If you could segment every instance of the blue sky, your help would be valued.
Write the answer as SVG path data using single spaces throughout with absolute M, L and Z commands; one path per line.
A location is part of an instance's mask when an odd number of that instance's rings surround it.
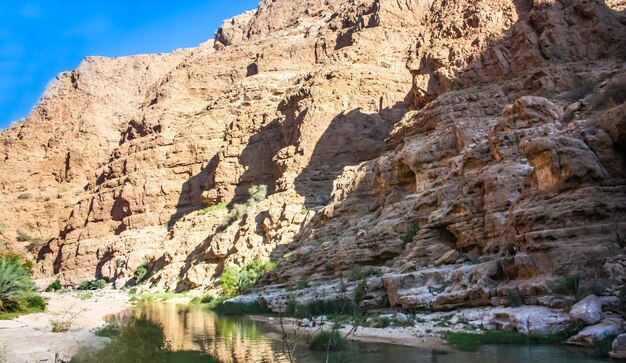
M 114 57 L 134 54 L 170 52 L 178 48 L 195 46 L 211 38 L 223 20 L 248 10 L 255 9 L 259 0 L 218 1 L 214 0 L 50 0 L 0 0 L 0 129 L 4 129 L 12 122 L 26 116 L 39 98 L 48 82 L 60 72 L 75 69 L 85 56 L 93 55 Z

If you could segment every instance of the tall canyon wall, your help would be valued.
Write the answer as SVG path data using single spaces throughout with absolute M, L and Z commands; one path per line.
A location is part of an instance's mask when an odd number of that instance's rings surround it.
M 626 15 L 622 1 L 578 0 L 453 1 L 439 0 L 263 0 L 257 9 L 225 21 L 212 41 L 168 54 L 85 59 L 78 69 L 58 76 L 28 118 L 0 134 L 0 197 L 5 238 L 12 249 L 25 249 L 28 242 L 18 242 L 18 230 L 49 242 L 34 250 L 40 276 L 60 276 L 67 285 L 96 277 L 114 281 L 118 287 L 131 282 L 135 267 L 148 261 L 150 286 L 181 290 L 212 286 L 226 264 L 243 264 L 258 256 L 280 261 L 279 266 L 261 281 L 261 290 L 278 292 L 305 279 L 315 286 L 333 283 L 355 265 L 371 272 L 366 303 L 373 307 L 396 306 L 433 309 L 499 304 L 512 287 L 533 303 L 554 306 L 548 283 L 559 275 L 578 272 L 590 279 L 609 279 L 609 294 L 624 284 L 626 225 L 626 67 Z M 268 185 L 269 197 L 249 206 L 242 218 L 227 223 L 229 208 L 204 208 L 246 201 L 251 185 Z M 499 257 L 520 250 L 511 260 Z

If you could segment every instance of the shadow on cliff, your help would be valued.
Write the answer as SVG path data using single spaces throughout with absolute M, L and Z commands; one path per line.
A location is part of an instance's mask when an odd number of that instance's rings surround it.
M 278 119 L 274 119 L 249 138 L 244 148 L 238 158 L 239 164 L 243 166 L 245 170 L 239 178 L 235 187 L 235 196 L 233 201 L 238 202 L 244 201 L 249 197 L 248 192 L 249 188 L 255 185 L 266 185 L 268 189 L 268 193 L 273 193 L 275 189 L 278 172 L 275 166 L 273 158 L 284 145 L 284 135 L 288 127 L 285 123 L 281 123 Z
M 502 33 L 502 38 L 496 41 L 479 54 L 473 56 L 474 62 L 482 62 L 484 75 L 474 69 L 474 63 L 446 84 L 435 79 L 437 69 L 427 66 L 423 68 L 426 73 L 413 72 L 413 76 L 430 74 L 431 78 L 424 93 L 420 96 L 414 89 L 406 95 L 405 102 L 411 110 L 420 110 L 443 94 L 455 89 L 468 89 L 468 93 L 478 85 L 528 76 L 524 86 L 507 94 L 513 99 L 525 95 L 553 92 L 548 79 L 545 84 L 542 79 L 549 76 L 541 67 L 555 63 L 566 62 L 566 57 L 558 52 L 551 53 L 538 43 L 526 42 L 514 43 L 511 39 L 527 30 L 537 31 L 531 21 L 532 0 L 513 0 L 519 19 Z M 360 145 L 352 145 L 361 141 L 355 137 L 348 137 L 350 131 L 369 124 L 365 121 L 368 116 L 355 110 L 336 118 L 317 144 L 310 163 L 296 179 L 296 188 L 301 195 L 305 195 L 307 205 L 323 205 L 327 203 L 333 188 L 333 182 L 345 166 L 357 164 L 354 160 Z M 400 244 L 411 224 L 420 222 L 422 235 L 431 234 L 433 242 L 457 248 L 456 230 L 452 218 L 435 225 L 429 223 L 431 209 L 427 203 L 423 203 L 424 210 L 415 210 L 403 216 L 404 220 L 396 223 L 401 229 L 394 228 L 383 243 L 377 235 L 377 245 L 398 245 L 395 256 L 403 256 L 410 248 L 403 249 L 407 243 Z M 271 283 L 292 281 L 303 276 L 294 276 L 292 267 L 307 274 L 325 272 L 321 269 L 333 259 L 342 261 L 340 243 L 325 243 L 326 247 L 318 253 L 296 254 L 286 260 L 285 268 L 279 267 L 272 275 Z M 364 197 L 357 193 L 342 196 L 341 200 L 331 208 L 330 214 L 337 218 L 337 212 L 343 208 L 351 208 L 351 203 L 369 210 L 378 217 L 385 207 L 402 200 L 415 191 L 404 190 L 402 185 L 394 186 L 387 185 L 379 194 Z M 338 228 L 330 229 L 330 219 L 319 215 L 300 231 L 306 232 L 295 236 L 293 245 L 288 247 L 292 253 L 312 239 L 324 240 L 318 236 L 331 236 L 338 241 L 342 239 L 341 233 L 355 215 L 347 213 L 337 221 Z M 407 127 L 407 131 L 389 143 L 388 150 L 394 149 L 419 131 Z M 376 262 L 376 256 L 366 256 L 359 260 L 354 256 L 344 256 L 343 263 L 368 264 Z M 511 63 L 508 71 L 499 68 L 502 54 L 507 54 Z M 285 247 L 280 245 L 272 254 L 274 259 L 284 257 Z M 507 239 L 516 236 L 502 236 L 497 248 L 502 249 L 508 246 Z M 334 273 L 350 268 L 350 264 L 335 267 Z M 368 231 L 364 231 L 363 244 L 368 246 Z M 413 177 L 411 185 L 415 186 L 414 173 L 409 169 L 406 174 Z M 399 167 L 393 172 L 401 174 L 405 168 Z M 426 57 L 421 59 L 422 65 L 430 61 Z M 402 175 L 396 175 L 398 180 L 407 179 Z M 476 206 L 469 205 L 470 215 Z M 623 17 L 625 12 L 612 12 Z M 607 50 L 605 56 L 616 55 Z M 308 263 L 312 269 L 301 268 Z M 315 231 L 315 237 L 305 231 Z M 357 191 L 363 188 L 356 186 L 352 190 Z M 474 245 L 464 247 L 469 250 Z M 389 194 L 398 197 L 388 198 Z M 496 248 L 495 253 L 502 253 Z
M 218 164 L 218 155 L 215 155 L 201 171 L 195 175 L 193 175 L 182 185 L 178 200 L 176 204 L 176 210 L 171 216 L 167 224 L 168 232 L 172 228 L 179 219 L 190 213 L 201 209 L 205 207 L 202 201 L 202 192 L 203 194 L 205 184 L 211 183 L 212 178 L 214 181 L 216 171 Z
M 333 188 L 333 183 L 342 173 L 345 167 L 356 165 L 364 161 L 373 159 L 381 155 L 385 149 L 385 141 L 394 125 L 406 111 L 403 102 L 398 102 L 392 107 L 383 109 L 377 113 L 366 113 L 357 108 L 346 113 L 342 113 L 334 117 L 315 145 L 312 155 L 307 165 L 295 179 L 295 190 L 305 198 L 306 207 L 312 207 L 325 205 L 329 202 Z

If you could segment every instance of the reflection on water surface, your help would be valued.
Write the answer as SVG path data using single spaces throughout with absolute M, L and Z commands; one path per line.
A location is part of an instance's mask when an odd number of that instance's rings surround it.
M 157 323 L 172 352 L 166 361 L 173 362 L 211 362 L 211 356 L 225 363 L 264 362 L 262 363 L 288 362 L 282 351 L 278 334 L 270 332 L 265 324 L 245 317 L 219 316 L 207 309 L 200 306 L 190 306 L 167 303 L 142 303 L 126 314 L 118 317 L 122 322 L 137 321 L 143 319 Z M 332 356 L 330 362 L 378 363 L 431 362 L 446 363 L 456 362 L 503 363 L 544 362 L 555 363 L 609 362 L 591 358 L 584 352 L 574 348 L 559 346 L 524 346 L 508 345 L 486 346 L 475 352 L 450 352 L 446 354 L 435 354 L 429 350 L 386 344 L 351 342 L 347 349 Z M 324 352 L 313 352 L 303 346 L 298 348 L 296 355 L 299 363 L 325 362 Z

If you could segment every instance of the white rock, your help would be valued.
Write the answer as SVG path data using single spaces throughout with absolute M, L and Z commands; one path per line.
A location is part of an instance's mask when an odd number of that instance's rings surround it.
M 623 327 L 623 320 L 620 318 L 606 318 L 597 324 L 586 327 L 582 331 L 568 339 L 566 343 L 568 344 L 582 346 L 590 346 L 595 342 L 612 335 L 620 334 L 624 332 Z
M 593 295 L 589 295 L 574 305 L 571 309 L 569 315 L 572 320 L 579 320 L 583 321 L 587 325 L 592 325 L 598 323 L 602 318 L 602 302 L 597 296 Z
M 409 316 L 406 315 L 402 313 L 397 312 L 395 316 L 396 321 L 401 322 L 406 322 L 410 320 Z

